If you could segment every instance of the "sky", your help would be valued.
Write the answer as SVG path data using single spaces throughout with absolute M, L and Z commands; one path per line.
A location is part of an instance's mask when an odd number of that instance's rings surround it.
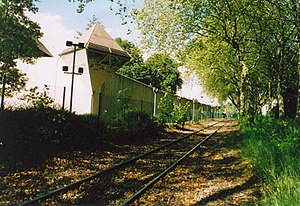
M 87 4 L 85 10 L 81 13 L 77 13 L 78 3 L 76 2 L 70 2 L 67 0 L 42 0 L 36 3 L 39 9 L 38 14 L 33 14 L 31 13 L 27 14 L 31 19 L 39 23 L 44 34 L 43 38 L 40 39 L 50 51 L 55 55 L 59 54 L 65 47 L 66 40 L 74 40 L 74 38 L 77 34 L 77 31 L 84 32 L 87 24 L 94 14 L 104 26 L 107 32 L 114 38 L 120 37 L 131 41 L 139 45 L 139 38 L 138 40 L 139 33 L 134 24 L 122 25 L 122 21 L 120 17 L 115 15 L 116 10 L 111 11 L 109 6 L 117 7 L 108 0 L 96 0 Z M 131 6 L 138 8 L 142 7 L 142 0 L 138 0 Z M 128 36 L 128 28 L 133 31 Z
M 31 13 L 27 14 L 33 21 L 38 22 L 44 35 L 41 39 L 42 42 L 54 56 L 56 56 L 67 47 L 65 45 L 67 40 L 76 41 L 73 37 L 77 36 L 77 31 L 84 32 L 87 24 L 94 14 L 104 26 L 106 31 L 114 38 L 121 37 L 122 39 L 126 39 L 139 45 L 139 32 L 134 24 L 122 25 L 122 21 L 120 17 L 115 15 L 116 10 L 111 11 L 110 7 L 116 8 L 116 6 L 112 4 L 110 0 L 96 0 L 87 4 L 84 11 L 81 13 L 77 13 L 78 3 L 76 2 L 70 2 L 67 0 L 42 0 L 36 4 L 40 10 L 35 14 Z M 183 76 L 184 82 L 182 89 L 178 93 L 179 95 L 193 100 L 194 98 L 203 103 L 216 105 L 217 101 L 208 97 L 201 87 L 195 74 L 188 73 L 188 75 Z M 137 0 L 131 5 L 126 5 L 135 8 L 142 8 L 143 4 L 143 0 Z M 128 33 L 128 28 L 132 31 L 129 35 Z

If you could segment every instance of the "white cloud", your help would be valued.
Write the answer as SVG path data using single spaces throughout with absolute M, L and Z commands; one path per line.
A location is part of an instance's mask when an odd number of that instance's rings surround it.
M 28 13 L 27 16 L 34 21 L 39 23 L 42 31 L 44 35 L 41 39 L 41 41 L 54 56 L 57 56 L 62 50 L 66 48 L 65 44 L 67 40 L 74 40 L 74 36 L 76 36 L 76 31 L 66 28 L 63 23 L 63 19 L 58 15 L 52 15 L 49 13 L 38 13 L 36 14 Z

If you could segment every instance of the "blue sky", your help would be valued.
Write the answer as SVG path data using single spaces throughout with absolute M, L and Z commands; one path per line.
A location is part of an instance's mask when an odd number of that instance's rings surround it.
M 70 2 L 67 0 L 42 0 L 36 3 L 39 9 L 38 13 L 34 15 L 32 14 L 28 14 L 29 17 L 40 24 L 44 36 L 41 40 L 51 52 L 55 55 L 59 54 L 64 49 L 65 41 L 68 40 L 72 40 L 77 35 L 76 31 L 84 32 L 89 19 L 90 19 L 95 15 L 104 26 L 107 32 L 114 38 L 120 37 L 131 41 L 138 45 L 139 41 L 138 37 L 139 33 L 134 24 L 125 25 L 121 25 L 122 22 L 120 16 L 115 15 L 115 10 L 111 11 L 110 6 L 116 7 L 116 5 L 112 4 L 110 0 L 96 0 L 87 4 L 85 10 L 79 14 L 76 10 L 78 6 L 78 2 Z M 132 6 L 135 8 L 141 8 L 143 0 L 137 0 Z M 127 35 L 128 28 L 133 31 L 131 34 Z
M 127 27 L 126 26 L 122 26 L 120 17 L 115 15 L 115 11 L 110 11 L 110 6 L 116 7 L 108 0 L 96 0 L 87 4 L 85 10 L 80 14 L 76 12 L 78 6 L 78 2 L 70 2 L 67 0 L 41 0 L 41 2 L 38 2 L 37 5 L 39 8 L 39 12 L 44 13 L 50 13 L 54 15 L 58 15 L 62 17 L 63 20 L 66 27 L 70 29 L 80 30 L 84 30 L 85 26 L 88 22 L 88 18 L 90 18 L 94 15 L 103 23 L 106 28 L 116 28 L 123 27 L 126 31 Z M 142 0 L 138 0 L 132 5 L 136 8 L 142 7 Z M 131 29 L 134 29 L 133 25 L 131 25 Z

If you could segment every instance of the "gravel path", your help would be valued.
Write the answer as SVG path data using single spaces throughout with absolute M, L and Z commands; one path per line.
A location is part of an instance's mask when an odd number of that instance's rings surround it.
M 206 143 L 204 147 L 200 149 L 168 175 L 164 179 L 158 183 L 142 198 L 135 204 L 140 205 L 225 205 L 253 205 L 258 202 L 259 193 L 258 191 L 259 187 L 258 182 L 252 171 L 248 162 L 239 158 L 238 139 L 237 133 L 238 129 L 235 122 L 225 128 L 215 137 Z
M 238 139 L 238 128 L 236 122 L 232 122 L 227 127 L 221 130 L 217 136 L 200 148 L 190 157 L 158 183 L 138 201 L 134 205 L 232 205 L 251 204 L 257 202 L 259 195 L 257 181 L 248 162 L 239 158 Z M 47 191 L 55 189 L 90 175 L 97 171 L 102 170 L 128 158 L 132 157 L 166 143 L 181 135 L 195 131 L 212 122 L 204 122 L 200 124 L 187 124 L 184 129 L 168 129 L 164 135 L 138 144 L 115 145 L 111 148 L 87 154 L 77 152 L 50 159 L 38 168 L 33 168 L 10 173 L 0 177 L 0 205 L 15 205 Z M 71 191 L 54 198 L 48 199 L 41 205 L 118 205 L 150 180 L 156 173 L 158 167 L 152 168 L 149 164 L 147 174 L 138 169 L 126 169 L 113 175 L 104 175 Z M 137 163 L 149 163 L 151 159 L 144 159 Z

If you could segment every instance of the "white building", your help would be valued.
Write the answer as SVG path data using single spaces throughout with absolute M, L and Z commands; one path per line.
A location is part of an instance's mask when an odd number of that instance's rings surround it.
M 37 59 L 35 64 L 18 63 L 18 68 L 23 72 L 27 74 L 28 81 L 27 88 L 37 86 L 42 90 L 46 84 L 49 88 L 48 95 L 54 99 L 56 104 L 61 105 L 64 103 L 66 109 L 70 108 L 71 87 L 72 79 L 73 60 L 75 59 L 74 66 L 74 74 L 72 106 L 72 110 L 79 114 L 88 113 L 95 113 L 98 102 L 99 93 L 101 90 L 101 86 L 105 81 L 109 77 L 121 66 L 125 63 L 130 60 L 130 57 L 103 28 L 100 24 L 97 23 L 82 35 L 78 40 L 78 42 L 83 43 L 84 48 L 79 48 L 76 42 L 76 52 L 74 52 L 75 45 L 66 49 L 57 57 L 45 57 Z M 63 68 L 68 69 L 68 71 L 63 71 Z M 74 59 L 74 54 L 76 55 Z

